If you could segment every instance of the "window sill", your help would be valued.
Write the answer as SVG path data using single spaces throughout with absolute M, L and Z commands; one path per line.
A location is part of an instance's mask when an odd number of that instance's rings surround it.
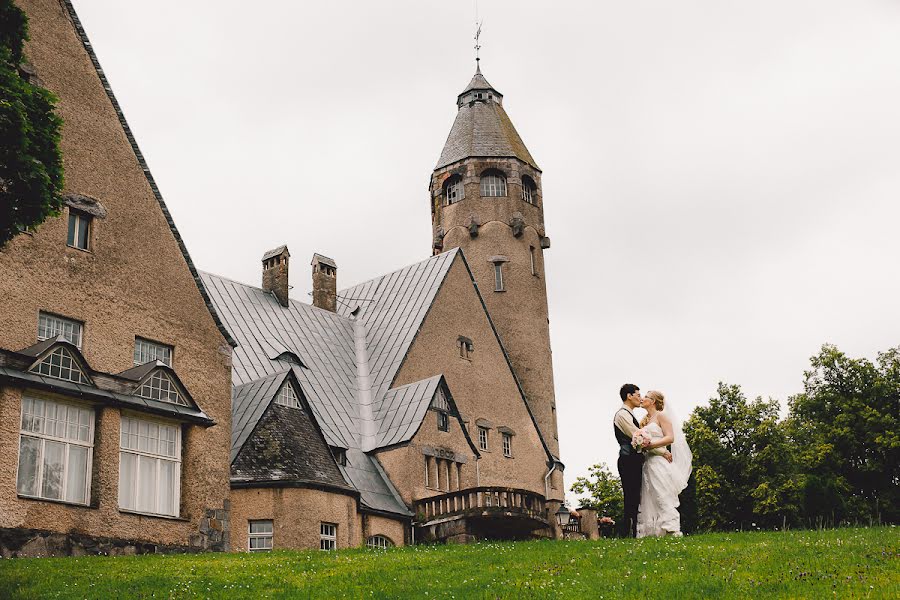
M 52 503 L 78 508 L 91 509 L 96 509 L 100 506 L 73 502 L 63 500 L 44 498 L 42 497 L 17 494 L 18 498 L 23 500 Z
M 516 458 L 514 456 L 510 455 L 504 455 L 504 458 L 512 459 Z
M 503 289 L 499 290 L 495 289 L 494 292 L 497 293 L 503 293 L 507 291 L 508 290 Z
M 167 520 L 169 521 L 188 522 L 190 521 L 190 519 L 183 517 L 156 514 L 152 513 L 148 513 L 119 508 L 119 513 L 124 514 L 135 515 L 140 517 L 144 517 Z
M 90 249 L 84 249 L 74 246 L 68 245 L 67 243 L 66 248 L 69 249 L 74 250 L 90 255 L 94 254 L 93 253 Z

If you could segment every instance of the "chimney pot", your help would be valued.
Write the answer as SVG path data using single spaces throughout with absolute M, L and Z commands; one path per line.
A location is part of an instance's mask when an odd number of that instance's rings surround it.
M 313 256 L 311 263 L 312 269 L 313 291 L 313 305 L 319 308 L 332 312 L 336 312 L 336 276 L 337 266 L 334 260 L 316 253 Z
M 272 292 L 283 307 L 289 306 L 289 280 L 288 271 L 290 254 L 286 245 L 283 245 L 275 249 L 269 251 L 264 254 L 262 260 L 263 269 L 262 278 L 262 287 L 265 291 Z

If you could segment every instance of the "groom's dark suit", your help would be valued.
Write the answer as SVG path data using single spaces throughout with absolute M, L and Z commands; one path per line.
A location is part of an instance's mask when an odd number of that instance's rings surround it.
M 624 408 L 619 409 L 614 418 L 614 433 L 620 449 L 617 465 L 623 490 L 624 502 L 624 522 L 621 529 L 627 536 L 636 537 L 637 520 L 642 480 L 642 468 L 644 460 L 644 456 L 633 448 L 631 444 L 633 431 L 639 429 L 639 424 L 631 412 Z M 632 434 L 622 430 L 616 422 L 621 422 L 627 414 L 627 424 L 633 424 Z

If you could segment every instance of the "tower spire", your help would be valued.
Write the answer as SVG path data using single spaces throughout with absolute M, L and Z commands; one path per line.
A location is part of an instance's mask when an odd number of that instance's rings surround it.
M 480 59 L 479 52 L 481 47 L 480 44 L 480 38 L 483 21 L 479 21 L 478 8 L 478 0 L 475 0 L 475 22 L 476 30 L 474 38 L 475 40 L 475 47 L 476 73 L 480 73 Z

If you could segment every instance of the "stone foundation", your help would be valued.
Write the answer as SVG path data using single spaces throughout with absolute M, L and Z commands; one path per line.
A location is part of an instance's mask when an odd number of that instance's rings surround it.
M 102 555 L 115 556 L 162 553 L 187 553 L 203 551 L 201 547 L 175 546 L 166 546 L 132 540 L 96 537 L 75 533 L 61 533 L 43 530 L 14 528 L 2 528 L 0 532 L 0 557 L 5 558 L 48 557 Z

